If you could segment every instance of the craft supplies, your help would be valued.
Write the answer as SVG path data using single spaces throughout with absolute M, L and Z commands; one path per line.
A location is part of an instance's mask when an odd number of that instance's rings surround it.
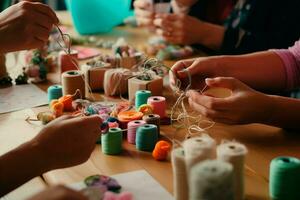
M 292 157 L 277 157 L 271 161 L 270 168 L 270 182 L 269 186 L 270 194 L 271 198 L 275 200 L 283 200 L 287 199 L 292 200 L 300 199 L 299 187 L 300 177 L 300 161 L 298 158 Z
M 82 96 L 85 97 L 85 81 L 83 72 L 82 72 L 78 70 L 74 70 L 72 71 L 67 71 L 62 74 L 62 79 L 63 95 L 73 94 L 79 89 Z
M 90 114 L 90 115 L 95 114 L 107 114 L 107 115 L 112 112 L 112 105 L 110 105 L 99 103 L 94 103 L 90 104 L 86 109 L 86 112 Z M 109 119 L 109 116 L 108 117 Z
M 157 114 L 161 117 L 159 118 L 164 118 L 166 115 L 166 98 L 161 96 L 153 96 L 149 98 L 148 97 L 147 104 L 148 104 L 152 106 L 153 106 L 153 113 L 156 114 Z
M 41 124 L 45 124 L 44 125 L 50 122 L 55 119 L 55 116 L 50 112 L 41 112 L 37 114 L 37 119 L 43 123 Z
M 110 191 L 114 191 L 116 192 L 120 190 L 121 189 L 121 185 L 117 182 L 117 180 L 111 177 L 102 175 L 94 175 L 87 177 L 84 181 L 85 185 L 89 187 L 94 186 L 104 186 Z
M 132 72 L 130 70 L 126 69 L 119 68 L 117 69 L 113 69 L 107 70 L 104 76 L 104 91 L 107 96 L 112 96 L 126 94 L 128 91 L 128 79 L 132 76 Z
M 127 129 L 127 124 L 131 121 L 135 120 L 139 120 L 142 119 L 143 115 L 143 113 L 131 110 L 129 111 L 123 111 L 118 114 L 118 119 L 120 123 L 121 124 L 119 124 L 122 129 Z
M 159 161 L 162 161 L 167 159 L 169 152 L 171 148 L 171 144 L 169 142 L 162 140 L 161 140 L 157 142 L 154 149 L 152 153 L 153 158 Z
M 63 115 L 64 109 L 68 110 L 69 109 L 67 104 L 66 109 L 65 106 L 64 106 L 67 101 L 63 102 L 61 102 L 58 100 L 52 100 L 50 103 L 50 109 L 52 113 L 53 113 L 55 117 L 58 117 Z
M 219 98 L 224 98 L 228 97 L 232 95 L 232 90 L 226 88 L 214 87 L 215 88 L 210 88 L 204 91 L 203 94 L 205 95 L 214 97 Z
M 215 156 L 215 150 L 216 144 L 215 140 L 206 134 L 202 134 L 201 136 L 195 137 L 188 139 L 183 142 L 183 147 L 185 152 L 186 168 L 188 173 L 190 173 L 191 168 L 196 164 L 202 161 L 209 159 L 213 159 Z
M 136 132 L 137 128 L 141 126 L 146 124 L 146 122 L 142 120 L 133 120 L 135 121 L 130 121 L 127 126 L 127 141 L 131 144 L 135 144 L 136 140 Z
M 98 200 L 103 199 L 105 191 L 106 193 L 107 191 L 106 187 L 101 185 L 102 186 L 90 186 L 85 188 L 79 191 L 84 195 L 84 196 L 88 198 L 88 200 Z
M 119 128 L 110 128 L 108 132 L 109 133 L 103 134 L 101 136 L 102 151 L 104 154 L 113 155 L 120 154 L 122 151 L 122 130 Z
M 141 105 L 146 104 L 147 104 L 147 99 L 152 95 L 151 92 L 152 91 L 146 90 L 138 90 L 140 91 L 136 91 L 135 96 L 135 105 L 136 109 L 139 109 Z
M 234 199 L 236 200 L 240 200 L 244 199 L 244 167 L 245 157 L 247 153 L 247 148 L 242 144 L 235 142 L 224 142 L 217 147 L 217 159 L 227 162 L 231 163 L 233 167 L 234 181 Z
M 150 115 L 145 115 L 143 116 L 143 120 L 148 124 L 153 124 L 157 126 L 158 130 L 158 134 L 160 137 L 160 116 L 156 114 L 148 114 Z
M 129 79 L 128 82 L 128 90 L 129 100 L 132 101 L 134 100 L 135 96 L 137 91 L 142 90 L 147 90 L 151 91 L 151 94 L 157 96 L 162 95 L 163 89 L 163 81 L 162 77 L 155 75 L 151 76 L 150 75 L 149 79 L 143 79 L 146 77 L 134 77 Z
M 89 100 L 79 99 L 75 99 L 77 100 L 72 101 L 72 104 L 73 110 L 79 111 L 77 110 L 83 110 L 87 108 L 91 103 Z
M 153 107 L 150 105 L 146 104 L 142 104 L 139 108 L 138 106 L 138 111 L 143 113 L 144 115 L 148 115 L 153 113 Z
M 63 72 L 74 70 L 78 70 L 78 52 L 73 50 L 73 51 L 69 52 L 71 53 L 69 55 L 68 52 L 64 51 L 60 51 L 59 53 L 58 60 L 58 64 L 60 71 L 60 73 L 65 73 Z
M 189 177 L 189 189 L 190 187 L 189 198 L 191 200 L 202 200 L 206 199 L 213 200 L 234 200 L 233 183 L 233 166 L 229 163 L 218 160 L 208 160 L 199 163 L 194 166 L 191 170 Z
M 133 200 L 133 196 L 132 193 L 128 192 L 123 192 L 119 194 L 118 194 L 111 192 L 107 191 L 109 192 L 105 192 L 103 199 L 104 200 Z
M 189 198 L 189 190 L 187 174 L 186 166 L 185 161 L 184 149 L 182 147 L 178 147 L 178 148 L 173 149 L 171 153 L 171 159 L 173 174 L 174 178 L 173 179 L 173 187 L 175 200 L 188 200 Z
M 118 114 L 121 112 L 130 110 L 132 107 L 129 102 L 126 101 L 124 102 L 117 103 L 113 109 L 112 113 L 111 111 L 111 116 L 117 118 Z
M 47 91 L 48 95 L 48 99 L 49 103 L 53 100 L 56 99 L 60 99 L 58 98 L 62 97 L 62 86 L 60 85 L 53 85 L 49 87 L 48 87 Z
M 138 128 L 136 132 L 136 147 L 138 150 L 152 152 L 158 139 L 157 126 L 152 124 L 147 124 L 139 127 Z
M 109 129 L 110 128 L 119 128 L 119 123 L 117 122 L 108 122 Z

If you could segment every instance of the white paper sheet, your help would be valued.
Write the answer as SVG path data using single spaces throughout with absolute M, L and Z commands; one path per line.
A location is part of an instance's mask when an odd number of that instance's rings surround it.
M 36 86 L 32 84 L 29 84 L 25 85 L 15 85 L 6 88 L 0 89 L 0 114 L 15 111 L 39 106 L 48 104 L 47 95 L 47 94 Z
M 116 179 L 122 187 L 122 191 L 127 191 L 132 193 L 134 198 L 134 200 L 174 200 L 173 196 L 167 191 L 148 173 L 144 170 L 138 170 L 140 171 L 136 171 L 119 174 L 112 176 L 112 177 Z M 71 188 L 79 190 L 84 188 L 85 186 L 83 182 L 79 183 L 77 183 L 70 186 Z

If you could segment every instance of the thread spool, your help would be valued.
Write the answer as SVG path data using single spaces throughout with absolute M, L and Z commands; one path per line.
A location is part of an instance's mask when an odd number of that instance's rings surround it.
M 244 199 L 244 165 L 245 157 L 247 153 L 247 148 L 242 144 L 235 142 L 227 142 L 222 144 L 217 147 L 217 158 L 220 160 L 231 163 L 233 167 L 234 177 L 235 198 L 236 200 L 240 200 Z
M 215 140 L 210 137 L 206 134 L 202 134 L 201 136 L 188 139 L 183 142 L 183 146 L 185 153 L 186 167 L 188 174 L 189 174 L 192 167 L 199 162 L 209 159 L 213 159 L 215 155 L 215 150 L 216 144 Z
M 119 128 L 110 128 L 108 132 L 109 133 L 103 134 L 101 136 L 102 151 L 104 154 L 111 155 L 116 155 L 121 153 L 122 151 L 122 130 Z
M 143 113 L 145 115 L 152 114 L 153 112 L 153 107 L 150 105 L 146 104 L 142 104 L 138 109 L 138 111 Z
M 53 85 L 49 87 L 48 87 L 47 91 L 48 95 L 48 100 L 49 104 L 52 100 L 56 99 L 60 99 L 58 98 L 62 97 L 62 86 L 60 85 Z
M 147 104 L 147 101 L 148 99 L 151 95 L 151 91 L 147 90 L 140 90 L 136 92 L 135 97 L 135 106 L 137 110 L 141 105 L 146 104 Z
M 166 98 L 161 96 L 153 96 L 149 98 L 148 99 L 147 104 L 151 105 L 152 107 L 153 105 L 153 113 L 156 114 L 157 114 L 162 118 L 166 117 Z
M 185 161 L 184 149 L 182 147 L 178 147 L 178 148 L 172 150 L 171 155 L 171 159 L 173 174 L 173 187 L 175 200 L 188 200 L 189 198 L 189 188 L 187 180 L 187 173 Z
M 158 132 L 158 136 L 160 136 L 160 116 L 156 114 L 151 114 L 143 116 L 143 120 L 148 124 L 153 124 L 157 126 Z
M 69 53 L 71 54 L 68 54 L 64 51 L 60 51 L 58 57 L 58 65 L 60 69 L 60 72 L 63 73 L 67 71 L 74 70 L 78 70 L 78 52 L 74 50 L 73 50 Z
M 78 70 L 75 70 L 71 71 L 67 71 L 62 74 L 62 81 L 63 95 L 73 94 L 75 93 L 77 89 L 79 89 L 84 99 L 85 95 L 85 85 L 84 76 L 83 72 L 82 72 Z
M 296 158 L 292 157 L 277 157 L 271 161 L 270 168 L 270 183 L 269 185 L 270 195 L 273 200 L 283 200 L 287 199 L 292 200 L 300 199 L 299 185 L 300 179 L 300 160 Z
M 233 183 L 234 176 L 233 171 L 233 166 L 229 163 L 218 160 L 207 160 L 194 165 L 189 176 L 189 185 L 190 189 L 189 198 L 191 200 L 205 200 L 203 199 L 212 200 L 234 200 Z
M 136 146 L 138 150 L 152 152 L 158 139 L 157 128 L 157 126 L 152 124 L 147 124 L 137 128 L 136 135 Z
M 142 119 L 143 115 L 143 113 L 131 110 L 129 111 L 123 111 L 118 114 L 118 119 L 120 123 L 121 124 L 119 124 L 122 129 L 127 129 L 127 124 L 131 121 L 138 120 Z
M 106 71 L 104 77 L 104 84 L 103 84 L 105 95 L 110 96 L 120 95 L 125 94 L 128 92 L 128 79 L 132 76 L 132 72 L 130 70 L 121 68 L 116 68 L 118 69 L 111 69 Z
M 142 120 L 135 120 L 130 122 L 129 122 L 127 126 L 127 141 L 132 144 L 135 144 L 136 140 L 136 132 L 137 128 L 141 126 L 146 124 L 146 122 Z
M 154 158 L 155 159 L 159 161 L 163 161 L 167 159 L 168 155 L 169 152 L 171 148 L 171 144 L 169 142 L 162 140 L 160 141 L 158 141 L 155 146 L 154 151 L 153 149 L 152 155 Z

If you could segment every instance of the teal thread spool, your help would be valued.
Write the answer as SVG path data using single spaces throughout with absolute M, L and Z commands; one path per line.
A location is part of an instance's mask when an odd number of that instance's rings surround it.
M 141 126 L 137 129 L 136 134 L 136 147 L 138 150 L 152 152 L 158 139 L 158 137 L 157 126 L 152 124 L 147 124 L 142 126 Z
M 102 150 L 103 153 L 109 155 L 116 155 L 121 153 L 122 151 L 122 130 L 119 128 L 110 128 L 107 134 L 102 134 L 101 138 Z
M 234 191 L 233 187 L 234 179 L 233 168 L 231 164 L 223 161 L 217 160 L 205 160 L 207 161 L 200 162 L 192 167 L 189 177 L 189 185 L 190 189 L 189 198 L 191 200 L 198 200 L 202 199 L 213 200 L 234 200 Z
M 62 97 L 62 86 L 60 85 L 53 85 L 49 87 L 47 91 L 48 95 L 48 100 L 49 104 L 52 100 L 56 99 L 60 99 L 58 98 Z
M 300 180 L 300 160 L 296 158 L 292 157 L 277 157 L 271 161 L 270 168 L 270 183 L 269 185 L 270 195 L 273 200 L 299 200 L 300 198 L 299 184 Z
M 151 92 L 152 91 L 146 90 L 140 90 L 136 92 L 135 97 L 135 106 L 137 110 L 141 105 L 146 104 L 147 104 L 147 99 L 152 95 Z

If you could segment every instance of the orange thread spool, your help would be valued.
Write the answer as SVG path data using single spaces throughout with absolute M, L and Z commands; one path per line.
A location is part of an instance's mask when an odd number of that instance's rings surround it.
M 59 102 L 60 102 L 62 103 L 64 107 L 64 111 L 71 111 L 73 110 L 72 103 L 73 99 L 72 95 L 66 95 L 64 96 L 60 98 L 59 97 Z
M 158 141 L 155 146 L 154 151 L 153 149 L 152 155 L 154 158 L 155 159 L 159 161 L 162 161 L 167 159 L 169 151 L 170 151 L 171 147 L 170 143 L 166 141 L 162 140 L 160 141 Z

